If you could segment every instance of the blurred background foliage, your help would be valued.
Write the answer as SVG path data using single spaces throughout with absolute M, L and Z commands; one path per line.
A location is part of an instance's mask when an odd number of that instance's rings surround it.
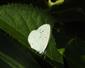
M 13 3 L 14 3 L 30 4 L 31 3 L 33 5 L 38 7 L 39 8 L 40 8 L 50 14 L 55 20 L 56 21 L 52 24 L 54 25 L 53 28 L 53 35 L 55 38 L 56 43 L 59 45 L 57 48 L 65 48 L 65 51 L 63 59 L 64 59 L 64 67 L 61 64 L 57 63 L 58 64 L 53 63 L 53 65 L 60 67 L 58 68 L 85 68 L 85 29 L 84 31 L 85 27 L 85 9 L 84 0 L 79 0 L 81 1 L 75 0 L 65 0 L 63 4 L 59 5 L 56 5 L 49 8 L 47 4 L 47 0 L 35 0 L 37 1 L 33 0 L 0 0 L 0 5 L 8 4 Z M 45 60 L 44 60 L 41 58 L 34 55 L 34 58 L 30 53 L 29 51 L 29 54 L 26 54 L 27 50 L 26 47 L 24 50 L 23 48 L 19 46 L 14 46 L 17 45 L 21 45 L 20 43 L 10 37 L 7 33 L 0 29 L 0 50 L 8 55 L 12 56 L 12 58 L 16 58 L 18 62 L 19 60 L 21 64 L 27 66 L 25 67 L 36 68 L 45 68 L 43 67 L 52 68 L 57 68 L 55 67 L 54 67 L 49 63 Z M 7 64 L 2 61 L 4 60 L 0 60 L 0 67 L 5 68 L 11 68 L 11 67 L 7 65 Z M 15 66 L 18 68 L 20 67 Z M 24 60 L 23 58 L 24 56 Z M 36 58 L 36 62 L 35 60 Z M 16 55 L 18 56 L 15 56 Z M 19 57 L 21 58 L 18 58 Z

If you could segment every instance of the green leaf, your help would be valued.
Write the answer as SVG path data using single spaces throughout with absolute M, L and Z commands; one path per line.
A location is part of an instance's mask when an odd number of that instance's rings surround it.
M 29 52 L 28 48 L 24 47 L 24 49 L 21 45 L 20 47 L 21 44 L 18 42 L 16 41 L 18 40 L 15 40 L 11 37 L 5 32 L 0 30 L 0 52 L 3 52 L 6 56 L 4 57 L 8 59 L 11 58 L 18 63 L 19 63 L 23 66 L 25 67 L 23 68 L 41 68 L 40 65 L 40 63 L 39 65 L 37 61 L 39 61 L 34 58 L 36 55 L 32 56 L 33 55 Z M 4 62 L 6 61 L 3 61 L 7 59 L 1 60 L 3 58 L 0 58 L 0 67 L 5 68 L 12 68 L 11 66 L 7 65 L 8 63 Z M 10 64 L 12 62 L 10 59 Z M 8 55 L 9 57 L 10 58 L 7 57 Z M 13 66 L 13 63 L 12 64 Z M 15 65 L 14 64 L 14 66 L 15 66 Z M 19 67 L 18 66 L 18 68 L 19 68 Z
M 60 52 L 59 54 L 59 52 L 55 45 L 57 44 L 55 42 L 53 37 L 52 35 L 49 43 L 49 44 L 47 48 L 47 52 L 46 55 L 53 60 L 63 64 L 63 54 L 62 56 Z
M 0 7 L 0 28 L 7 32 L 10 35 L 23 45 L 23 47 L 26 47 L 31 50 L 31 49 L 27 40 L 29 34 L 32 30 L 36 29 L 41 25 L 45 23 L 51 24 L 51 28 L 52 26 L 53 21 L 51 17 L 42 10 L 32 6 L 33 5 L 22 5 L 18 4 L 20 5 L 14 4 L 16 5 L 4 5 Z M 56 45 L 53 37 L 52 34 L 48 45 L 47 50 L 46 56 L 50 58 L 51 60 L 61 63 L 63 63 L 63 55 L 60 54 L 56 47 Z
M 60 5 L 64 3 L 64 0 L 55 0 L 55 2 L 53 2 L 50 0 L 48 0 L 48 6 L 51 7 L 55 5 Z
M 65 57 L 67 61 L 69 68 L 85 68 L 85 55 L 84 57 L 85 53 L 85 41 L 81 40 L 77 38 L 73 38 L 75 39 L 71 41 L 69 45 L 68 43 L 68 46 L 66 48 Z
M 65 49 L 66 48 L 61 48 L 59 49 L 58 50 L 61 55 L 64 55 Z
M 6 63 L 12 68 L 26 68 L 24 66 L 16 61 L 10 57 L 1 52 L 0 53 L 0 59 L 2 60 Z

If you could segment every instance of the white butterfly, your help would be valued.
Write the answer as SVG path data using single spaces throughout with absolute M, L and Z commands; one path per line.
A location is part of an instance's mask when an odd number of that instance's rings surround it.
M 41 54 L 42 52 L 43 54 L 45 50 L 48 44 L 48 43 L 50 36 L 51 29 L 49 24 L 45 24 L 41 26 L 36 30 L 31 31 L 29 35 L 28 36 L 28 41 L 31 47 L 31 48 L 35 50 Z

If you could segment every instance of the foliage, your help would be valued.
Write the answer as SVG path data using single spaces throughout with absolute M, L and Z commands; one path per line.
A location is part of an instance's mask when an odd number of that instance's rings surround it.
M 20 46 L 23 50 L 27 50 L 28 51 L 24 54 L 29 54 L 29 52 L 33 53 L 30 55 L 34 56 L 38 55 L 36 56 L 40 57 L 52 66 L 54 67 L 58 67 L 58 65 L 56 64 L 60 63 L 62 67 L 63 63 L 63 54 L 62 56 L 60 52 L 63 50 L 57 50 L 57 46 L 56 48 L 57 45 L 51 33 L 51 37 L 45 54 L 43 54 L 43 57 L 30 48 L 29 44 L 27 40 L 29 34 L 32 30 L 36 29 L 41 25 L 45 23 L 47 23 L 51 25 L 52 28 L 53 22 L 52 17 L 47 14 L 43 11 L 42 10 L 32 6 L 33 5 L 25 5 L 17 4 L 14 4 L 10 5 L 6 5 L 0 6 L 0 28 L 9 34 L 9 36 L 10 36 L 20 43 L 22 45 L 15 45 L 17 49 L 17 46 Z M 34 61 L 36 61 L 36 60 L 32 58 L 34 57 L 30 57 L 34 60 L 33 62 L 36 64 L 35 66 L 33 65 L 34 66 L 29 66 L 25 65 L 28 63 L 22 61 L 25 61 L 21 59 L 23 58 L 19 59 L 21 57 L 16 56 L 18 55 L 11 56 L 11 54 L 3 53 L 5 52 L 0 51 L 0 57 L 1 55 L 0 59 L 6 63 L 13 68 L 26 68 L 30 67 L 31 68 L 35 68 L 35 67 L 39 68 L 39 67 L 38 65 L 37 67 L 37 62 L 35 62 Z M 30 58 L 29 57 L 27 58 L 26 56 L 26 59 Z M 30 62 L 30 61 L 28 62 L 32 65 Z M 6 46 L 8 46 L 7 44 Z M 16 52 L 16 49 L 15 50 Z M 33 54 L 35 55 L 32 55 Z M 18 67 L 15 67 L 16 66 Z

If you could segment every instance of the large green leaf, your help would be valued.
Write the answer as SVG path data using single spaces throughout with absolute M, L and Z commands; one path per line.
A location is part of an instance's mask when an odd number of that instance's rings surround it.
M 53 22 L 50 16 L 44 12 L 43 13 L 42 9 L 38 9 L 38 8 L 31 6 L 33 5 L 26 6 L 28 5 L 19 5 L 21 4 L 17 5 L 16 4 L 14 5 L 5 5 L 0 7 L 0 28 L 7 32 L 10 35 L 18 41 L 24 46 L 22 47 L 26 47 L 31 50 L 31 49 L 27 40 L 29 34 L 32 30 L 36 29 L 41 25 L 45 23 L 51 24 L 52 26 Z M 63 55 L 60 54 L 57 49 L 56 46 L 54 39 L 51 33 L 51 36 L 48 46 L 46 50 L 47 51 L 45 55 L 52 60 L 60 63 L 63 63 Z
M 16 61 L 10 57 L 1 52 L 0 53 L 0 59 L 7 63 L 11 68 L 26 68 L 24 66 Z

